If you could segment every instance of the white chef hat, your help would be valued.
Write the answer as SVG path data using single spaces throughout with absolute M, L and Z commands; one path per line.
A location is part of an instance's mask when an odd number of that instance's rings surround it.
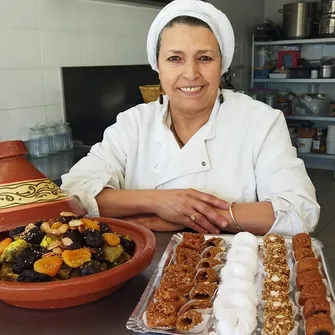
M 209 3 L 198 0 L 174 0 L 163 8 L 158 14 L 150 27 L 147 38 L 147 51 L 149 64 L 151 65 L 152 69 L 158 72 L 156 54 L 158 38 L 164 27 L 173 19 L 179 16 L 189 16 L 197 18 L 207 23 L 216 37 L 221 51 L 222 59 L 221 74 L 225 73 L 231 65 L 235 47 L 234 32 L 231 24 L 226 15 Z

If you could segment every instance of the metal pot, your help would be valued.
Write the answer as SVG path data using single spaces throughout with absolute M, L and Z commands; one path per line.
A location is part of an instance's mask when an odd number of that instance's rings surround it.
M 335 0 L 323 0 L 321 3 L 321 11 L 322 15 L 327 14 L 334 14 L 335 12 Z
M 322 78 L 331 78 L 333 77 L 335 65 L 321 65 L 320 68 L 319 73 L 319 77 Z
M 319 32 L 320 36 L 327 37 L 335 36 L 335 14 L 329 14 L 327 15 L 323 15 L 320 20 L 319 27 Z
M 314 21 L 315 14 L 315 10 L 317 2 L 296 2 L 296 3 L 283 4 L 283 31 L 286 38 L 305 38 L 310 37 Z

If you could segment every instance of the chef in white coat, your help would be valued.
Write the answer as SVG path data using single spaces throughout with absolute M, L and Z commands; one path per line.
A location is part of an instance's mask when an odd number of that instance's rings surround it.
M 150 27 L 147 42 L 148 59 L 153 69 L 157 71 L 166 95 L 149 104 L 141 104 L 119 114 L 116 122 L 105 130 L 103 141 L 94 145 L 88 155 L 77 163 L 63 178 L 62 188 L 79 197 L 91 216 L 125 217 L 155 230 L 176 230 L 188 227 L 203 233 L 217 233 L 222 230 L 233 232 L 244 230 L 260 235 L 270 232 L 291 235 L 303 231 L 313 231 L 318 222 L 320 208 L 316 201 L 315 189 L 306 172 L 303 162 L 297 158 L 296 151 L 292 146 L 283 113 L 243 94 L 220 89 L 220 77 L 230 66 L 234 51 L 234 35 L 232 27 L 226 16 L 211 4 L 196 0 L 175 0 L 163 8 Z

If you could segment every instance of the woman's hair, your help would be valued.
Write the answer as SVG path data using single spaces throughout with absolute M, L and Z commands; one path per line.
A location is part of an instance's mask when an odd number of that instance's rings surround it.
M 212 31 L 212 30 L 209 25 L 205 22 L 197 18 L 189 16 L 178 16 L 173 19 L 165 25 L 165 26 L 160 33 L 158 37 L 157 43 L 156 54 L 156 59 L 158 64 L 158 59 L 160 50 L 162 33 L 166 28 L 170 28 L 177 24 L 184 24 L 193 27 L 204 27 Z

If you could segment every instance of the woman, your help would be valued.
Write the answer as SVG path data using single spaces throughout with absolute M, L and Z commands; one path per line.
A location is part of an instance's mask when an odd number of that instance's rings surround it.
M 296 157 L 296 150 L 292 147 L 285 120 L 281 112 L 242 94 L 219 90 L 221 76 L 230 66 L 234 50 L 234 34 L 230 23 L 224 14 L 210 4 L 195 0 L 175 0 L 162 9 L 150 27 L 147 43 L 148 59 L 153 69 L 158 71 L 161 83 L 167 95 L 152 103 L 139 105 L 118 115 L 117 122 L 106 129 L 102 142 L 93 146 L 88 156 L 79 161 L 63 179 L 62 188 L 79 196 L 91 216 L 126 217 L 155 230 L 178 230 L 186 226 L 203 233 L 217 233 L 221 230 L 232 232 L 243 230 L 262 235 L 269 231 L 289 235 L 304 231 L 313 231 L 318 222 L 319 208 L 315 196 L 315 190 L 307 175 L 302 161 Z

